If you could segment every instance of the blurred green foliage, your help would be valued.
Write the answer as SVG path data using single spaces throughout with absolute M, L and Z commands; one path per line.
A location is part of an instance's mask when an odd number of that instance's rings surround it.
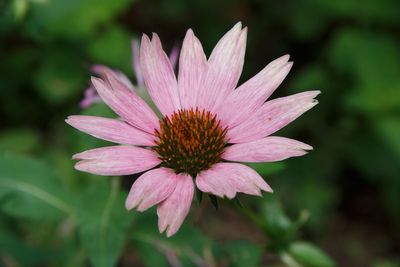
M 139 266 L 152 267 L 175 266 L 286 266 L 299 267 L 362 266 L 385 267 L 399 266 L 400 210 L 398 206 L 400 191 L 400 2 L 396 0 L 301 0 L 295 1 L 233 0 L 211 1 L 160 0 L 152 1 L 112 0 L 7 0 L 0 3 L 0 266 L 51 266 L 80 267 Z M 89 114 L 109 117 L 116 116 L 102 103 L 82 111 L 78 105 L 88 84 L 91 64 L 105 64 L 123 71 L 132 78 L 131 61 L 131 37 L 139 38 L 142 32 L 159 32 L 167 50 L 180 43 L 187 28 L 192 27 L 209 53 L 220 36 L 239 19 L 249 28 L 247 55 L 241 82 L 251 77 L 271 60 L 289 52 L 296 63 L 291 73 L 274 97 L 312 89 L 321 89 L 320 104 L 278 134 L 306 141 L 314 146 L 314 151 L 304 157 L 271 164 L 249 164 L 267 179 L 275 193 L 263 198 L 241 197 L 242 208 L 222 201 L 216 213 L 206 197 L 198 207 L 194 201 L 190 217 L 175 237 L 168 239 L 157 232 L 155 209 L 145 213 L 127 212 L 124 207 L 124 199 L 133 179 L 129 177 L 99 177 L 75 171 L 70 157 L 73 153 L 106 144 L 66 126 L 63 119 L 72 114 Z

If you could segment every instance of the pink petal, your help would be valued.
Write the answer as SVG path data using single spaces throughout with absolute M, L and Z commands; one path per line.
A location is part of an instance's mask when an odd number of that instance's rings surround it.
M 92 77 L 92 82 L 103 101 L 120 116 L 126 121 L 137 128 L 149 133 L 153 134 L 155 129 L 159 129 L 159 122 L 158 118 L 144 100 L 143 100 L 121 82 L 113 73 L 107 72 L 106 76 L 107 76 L 106 82 L 100 79 Z
M 254 141 L 247 143 L 237 144 L 227 147 L 222 157 L 223 159 L 231 161 L 252 162 L 270 162 L 283 160 L 292 157 L 301 156 L 307 153 L 306 150 L 310 150 L 313 148 L 306 144 L 292 139 L 281 137 L 270 136 L 265 138 Z
M 178 87 L 174 71 L 168 57 L 163 50 L 161 44 L 160 40 L 157 34 L 153 34 L 152 41 L 145 35 L 142 37 L 140 58 L 144 81 L 150 96 L 159 109 L 161 113 L 165 116 L 169 115 L 180 108 L 180 104 L 178 91 Z
M 140 176 L 133 184 L 130 191 L 126 201 L 125 205 L 128 210 L 135 208 L 139 211 L 143 211 L 159 203 L 167 198 L 174 190 L 176 186 L 178 179 L 177 175 L 170 169 L 166 168 L 158 168 L 149 171 Z
M 69 116 L 66 122 L 79 130 L 98 138 L 117 143 L 144 146 L 153 146 L 156 144 L 154 142 L 155 136 L 148 133 L 142 131 L 122 121 L 111 119 L 92 116 Z
M 196 184 L 199 189 L 204 192 L 213 194 L 222 197 L 226 196 L 230 199 L 234 198 L 238 192 L 246 193 L 247 194 L 261 196 L 261 190 L 268 192 L 272 192 L 272 190 L 269 186 L 257 172 L 245 165 L 237 163 L 217 163 L 211 168 L 198 174 L 196 178 Z
M 132 60 L 133 70 L 134 73 L 136 78 L 137 84 L 139 87 L 143 87 L 144 85 L 142 73 L 140 65 L 140 52 L 139 43 L 137 39 L 133 39 L 132 42 L 132 50 L 133 56 Z
M 276 89 L 282 82 L 290 70 L 293 64 L 292 62 L 288 62 L 289 56 L 287 55 L 274 60 L 255 76 L 243 84 L 237 89 L 232 92 L 225 100 L 221 102 L 215 112 L 219 117 L 224 125 L 231 128 L 242 122 L 248 118 L 251 117 L 254 112 L 261 107 L 266 100 Z
M 127 175 L 142 172 L 157 166 L 160 162 L 156 153 L 150 150 L 142 148 L 130 146 L 109 146 L 111 147 L 106 147 L 90 150 L 73 155 L 73 159 L 81 160 L 74 166 L 78 170 L 88 172 L 93 174 L 104 175 Z
M 89 86 L 84 92 L 84 97 L 80 102 L 80 107 L 83 109 L 87 108 L 93 104 L 96 103 L 101 102 L 101 98 L 98 95 L 96 91 L 93 86 Z
M 157 213 L 159 218 L 158 227 L 159 225 L 160 234 L 166 230 L 167 237 L 169 237 L 176 233 L 180 227 L 189 212 L 193 197 L 194 191 L 194 185 L 191 176 L 186 174 L 181 173 L 177 175 L 177 183 L 175 189 L 171 195 L 164 201 L 158 206 Z
M 321 91 L 308 91 L 305 92 L 285 97 L 278 98 L 267 102 L 249 118 L 240 124 L 228 130 L 227 137 L 230 143 L 243 143 L 256 140 L 272 134 L 296 119 L 305 112 L 310 109 L 318 103 L 318 101 L 314 99 Z
M 203 88 L 199 88 L 201 80 L 206 69 L 207 65 L 206 57 L 201 44 L 190 28 L 186 34 L 185 38 L 183 42 L 182 49 L 180 56 L 179 68 L 178 81 L 179 91 L 182 108 L 188 108 L 196 106 L 196 102 L 198 90 L 203 90 Z
M 208 61 L 208 68 L 199 91 L 199 95 L 197 99 L 199 107 L 214 111 L 211 109 L 215 106 L 218 106 L 218 103 L 227 97 L 236 86 L 241 74 L 244 61 L 244 57 L 246 45 L 247 28 L 241 29 L 243 25 L 239 22 L 228 32 L 220 40 L 212 52 Z
M 106 79 L 106 73 L 111 73 L 116 77 L 123 83 L 131 90 L 134 90 L 134 86 L 133 85 L 125 74 L 118 70 L 114 70 L 106 66 L 97 64 L 92 66 L 92 72 L 98 75 L 103 79 Z

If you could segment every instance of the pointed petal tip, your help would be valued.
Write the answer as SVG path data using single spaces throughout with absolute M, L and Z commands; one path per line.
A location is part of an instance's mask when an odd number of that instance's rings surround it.
M 125 207 L 127 211 L 129 211 L 133 208 L 131 204 L 131 203 L 126 200 L 125 203 Z
M 320 90 L 312 90 L 304 92 L 305 94 L 308 93 L 308 97 L 313 98 L 314 98 L 322 93 Z
M 147 45 L 151 42 L 149 36 L 147 34 L 143 33 L 142 35 L 141 42 L 141 46 L 139 47 L 144 47 L 144 45 Z
M 304 146 L 301 148 L 303 149 L 308 153 L 307 151 L 311 151 L 315 149 L 310 145 L 304 143 Z
M 80 155 L 83 153 L 77 153 L 73 155 L 72 154 L 72 159 L 75 160 L 79 160 L 80 159 Z M 75 165 L 76 167 L 77 162 Z
M 269 190 L 265 191 L 269 193 L 274 193 L 274 190 L 270 187 L 269 186 Z
M 168 228 L 168 230 L 166 232 L 166 237 L 169 238 L 175 234 L 177 232 L 175 231 L 169 231 L 170 228 Z
M 160 38 L 158 34 L 154 32 L 152 32 L 152 36 L 151 40 L 152 42 L 158 44 L 156 45 L 161 44 L 161 42 Z
M 194 33 L 192 29 L 190 28 L 189 28 L 186 33 L 188 36 L 188 34 L 193 35 L 194 35 Z
M 82 161 L 77 161 L 79 162 L 75 163 L 74 168 L 79 171 L 85 171 L 83 167 L 82 169 Z M 75 157 L 77 154 L 76 154 L 71 158 L 76 159 L 80 159 Z
M 273 189 L 264 181 L 266 183 L 263 183 L 260 185 L 259 186 L 260 189 L 265 192 L 272 193 L 273 193 Z
M 100 78 L 93 76 L 91 76 L 91 82 L 95 88 L 96 89 L 100 86 L 104 85 L 104 81 Z
M 158 222 L 158 227 L 160 235 L 161 234 L 165 231 L 168 226 L 168 225 L 164 223 L 162 224 L 160 223 L 160 219 Z M 158 208 L 157 210 L 157 215 L 158 213 Z

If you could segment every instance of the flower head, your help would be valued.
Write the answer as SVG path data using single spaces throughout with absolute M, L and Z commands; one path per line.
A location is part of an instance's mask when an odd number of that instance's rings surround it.
M 87 151 L 74 155 L 77 160 L 76 169 L 100 175 L 127 175 L 144 172 L 133 184 L 126 201 L 126 208 L 143 211 L 157 204 L 160 232 L 166 231 L 168 237 L 175 234 L 188 214 L 196 185 L 200 191 L 221 197 L 234 198 L 238 192 L 260 196 L 262 191 L 272 192 L 271 188 L 257 172 L 240 162 L 272 162 L 306 154 L 313 147 L 295 140 L 272 135 L 318 103 L 314 98 L 321 92 L 310 91 L 266 101 L 287 75 L 292 65 L 288 56 L 280 57 L 269 64 L 255 76 L 236 88 L 243 67 L 247 29 L 238 23 L 223 36 L 207 59 L 200 43 L 191 29 L 186 33 L 179 59 L 179 71 L 176 77 L 170 60 L 163 50 L 158 36 L 154 33 L 152 39 L 143 34 L 140 50 L 140 69 L 148 93 L 162 115 L 160 120 L 151 108 L 130 87 L 119 74 L 109 69 L 104 69 L 101 78 L 92 78 L 93 85 L 104 102 L 119 115 L 120 119 L 112 119 L 88 116 L 71 116 L 66 120 L 72 126 L 98 138 L 121 144 Z

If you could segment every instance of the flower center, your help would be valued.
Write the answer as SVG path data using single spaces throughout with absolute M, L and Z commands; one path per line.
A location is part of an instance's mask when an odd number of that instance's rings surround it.
M 223 129 L 215 115 L 208 111 L 196 109 L 183 109 L 175 112 L 170 116 L 165 117 L 160 123 L 160 131 L 156 130 L 155 134 L 158 138 L 156 145 L 153 149 L 158 153 L 162 162 L 161 166 L 174 169 L 177 174 L 183 172 L 194 176 L 201 171 L 209 168 L 214 164 L 221 161 L 221 156 L 227 143 L 226 136 L 227 128 Z

